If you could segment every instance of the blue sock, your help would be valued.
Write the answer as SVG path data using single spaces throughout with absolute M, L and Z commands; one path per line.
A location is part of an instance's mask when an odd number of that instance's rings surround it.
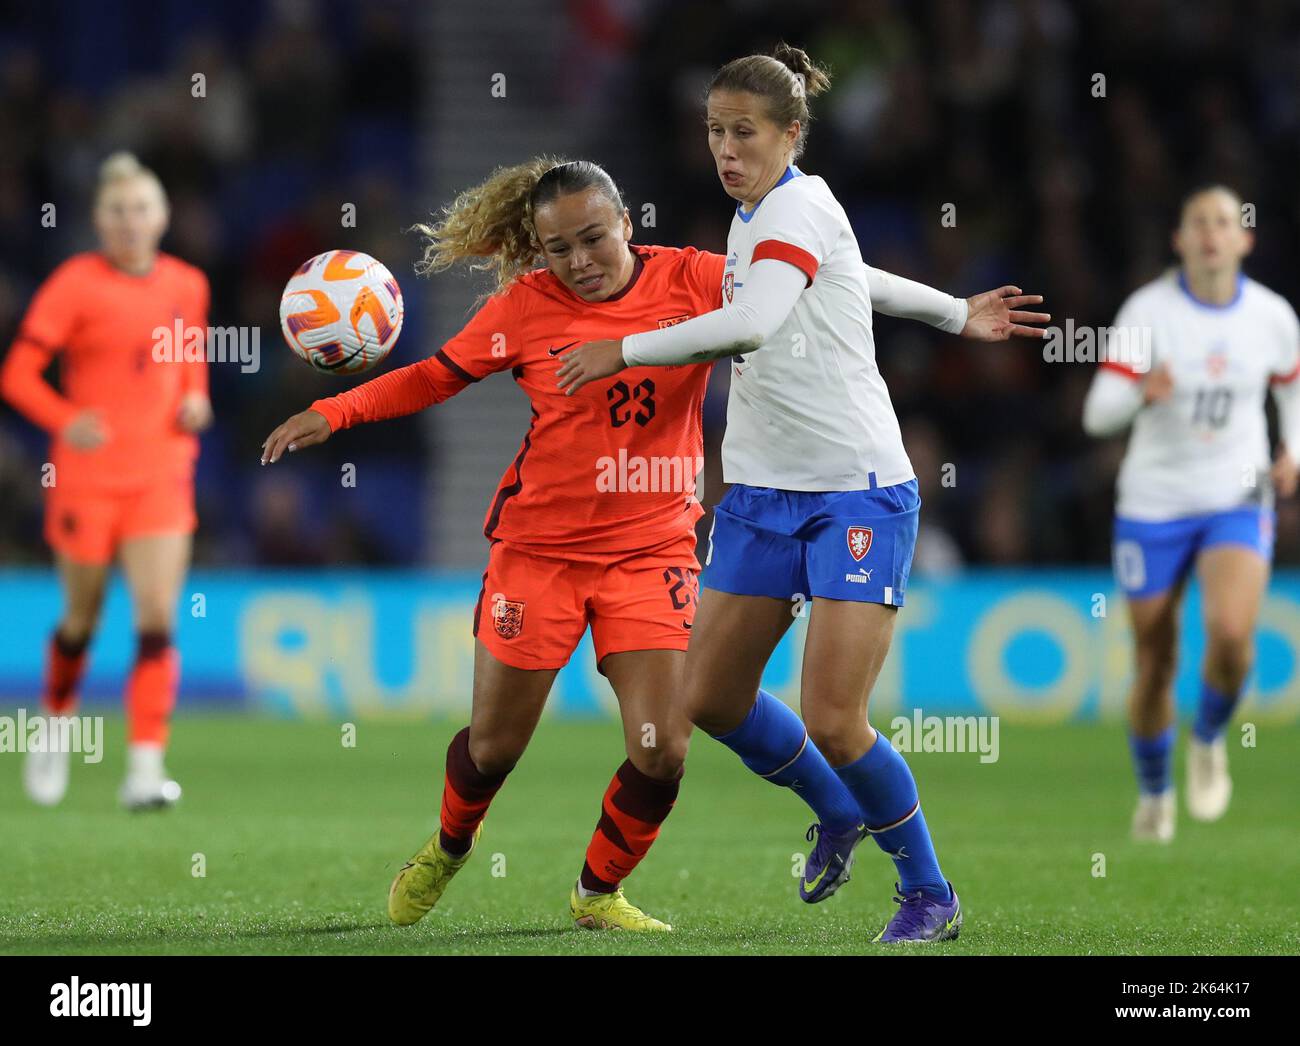
M 1208 744 L 1217 739 L 1230 719 L 1241 695 L 1240 691 L 1234 695 L 1218 691 L 1203 680 L 1200 698 L 1193 726 L 1193 732 L 1197 739 Z
M 857 803 L 808 736 L 803 722 L 795 712 L 773 695 L 760 689 L 755 704 L 742 724 L 734 730 L 714 738 L 735 752 L 750 770 L 774 784 L 791 789 L 811 807 L 825 830 L 831 833 L 844 832 L 860 823 Z
M 918 791 L 911 771 L 904 759 L 892 746 L 884 734 L 878 732 L 876 741 L 861 758 L 835 771 L 858 802 L 862 815 L 878 846 L 893 859 L 898 870 L 901 890 L 905 893 L 921 890 L 930 897 L 945 901 L 951 898 L 949 886 L 940 870 L 919 801 Z
M 1171 762 L 1170 758 L 1175 736 L 1175 729 L 1172 725 L 1155 738 L 1141 738 L 1130 733 L 1130 743 L 1140 789 L 1143 794 L 1160 794 L 1171 787 Z

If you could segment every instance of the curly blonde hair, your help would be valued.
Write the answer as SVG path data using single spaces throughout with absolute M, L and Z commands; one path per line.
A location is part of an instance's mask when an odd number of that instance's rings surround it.
M 472 259 L 469 269 L 493 272 L 496 283 L 495 292 L 504 291 L 521 275 L 538 265 L 541 253 L 534 224 L 535 211 L 559 196 L 596 188 L 622 211 L 624 204 L 614 181 L 600 166 L 589 161 L 571 161 L 549 156 L 540 156 L 518 165 L 497 168 L 484 182 L 460 193 L 450 206 L 444 208 L 433 223 L 412 225 L 411 230 L 423 238 L 423 251 L 415 272 L 425 275 L 443 271 L 462 260 Z

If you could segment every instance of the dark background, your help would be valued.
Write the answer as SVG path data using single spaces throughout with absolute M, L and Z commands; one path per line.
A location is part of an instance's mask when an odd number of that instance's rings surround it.
M 825 177 L 850 215 L 867 262 L 965 296 L 1009 282 L 1045 295 L 1055 323 L 1110 324 L 1125 295 L 1173 262 L 1168 240 L 1182 193 L 1205 180 L 1225 181 L 1256 207 L 1258 243 L 1246 273 L 1300 303 L 1300 4 L 1259 2 L 1192 3 L 1155 0 L 773 3 L 537 1 L 519 5 L 560 25 L 567 46 L 545 57 L 501 55 L 501 67 L 538 83 L 550 116 L 571 131 L 567 148 L 606 164 L 624 189 L 635 220 L 652 200 L 657 220 L 636 239 L 722 250 L 732 208 L 716 182 L 701 123 L 701 88 L 718 64 L 785 38 L 832 68 L 831 92 L 812 101 L 814 120 L 802 169 Z M 441 314 L 411 270 L 417 244 L 401 230 L 441 204 L 422 179 L 436 73 L 425 8 L 411 2 L 0 3 L 0 348 L 8 344 L 35 287 L 69 253 L 94 246 L 88 214 L 98 163 L 115 148 L 131 148 L 162 177 L 174 209 L 164 248 L 203 268 L 213 284 L 212 324 L 261 326 L 263 367 L 257 375 L 210 367 L 217 425 L 202 438 L 198 564 L 439 563 L 425 513 L 392 509 L 404 490 L 436 481 L 443 465 L 438 438 L 412 418 L 356 429 L 344 450 L 325 446 L 318 471 L 272 477 L 256 463 L 261 440 L 281 419 L 341 385 L 301 365 L 278 338 L 277 300 L 285 279 L 302 260 L 327 248 L 355 246 L 379 257 L 398 275 L 407 297 L 402 363 L 437 351 L 433 330 L 454 330 L 465 317 Z M 1044 362 L 1038 344 L 978 345 L 880 316 L 877 348 L 926 502 L 917 571 L 941 572 L 968 563 L 1101 563 L 1107 559 L 1114 475 L 1122 443 L 1095 444 L 1080 431 L 1089 365 Z M 0 406 L 0 562 L 45 563 L 38 476 L 47 437 Z M 330 498 L 329 462 L 364 461 L 375 497 Z M 1300 517 L 1287 505 L 1279 519 L 1279 560 L 1300 562 Z M 711 455 L 719 440 L 726 373 L 719 373 L 707 415 Z M 343 200 L 367 214 L 365 235 L 338 225 Z M 197 108 L 189 91 L 194 70 L 205 72 L 209 97 Z M 59 207 L 56 229 L 40 226 L 43 203 Z M 944 463 L 956 465 L 956 486 L 939 485 Z M 527 156 L 510 140 L 496 163 Z M 956 205 L 956 227 L 941 226 L 943 205 Z M 1093 96 L 1095 73 L 1105 75 L 1105 97 Z M 482 47 L 495 46 L 486 11 Z

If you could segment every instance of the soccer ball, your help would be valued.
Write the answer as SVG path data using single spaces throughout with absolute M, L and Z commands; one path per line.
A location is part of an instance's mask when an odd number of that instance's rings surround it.
M 291 349 L 316 370 L 337 374 L 353 374 L 371 369 L 386 357 L 399 337 L 404 313 L 403 299 L 396 279 L 384 265 L 367 254 L 351 250 L 331 250 L 311 258 L 296 270 L 284 289 L 280 305 L 281 330 Z

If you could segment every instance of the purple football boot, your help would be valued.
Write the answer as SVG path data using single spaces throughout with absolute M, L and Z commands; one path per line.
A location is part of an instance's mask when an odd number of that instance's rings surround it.
M 819 824 L 812 824 L 805 838 L 810 842 L 817 836 L 816 843 L 806 862 L 804 874 L 800 882 L 799 891 L 801 899 L 808 903 L 816 903 L 830 897 L 840 886 L 849 881 L 855 848 L 868 833 L 864 825 L 860 824 L 839 833 L 829 833 Z
M 950 900 L 943 902 L 926 897 L 920 890 L 904 895 L 896 882 L 894 901 L 901 906 L 883 930 L 873 939 L 873 943 L 919 943 L 952 940 L 958 937 L 962 921 L 961 905 L 949 881 Z

